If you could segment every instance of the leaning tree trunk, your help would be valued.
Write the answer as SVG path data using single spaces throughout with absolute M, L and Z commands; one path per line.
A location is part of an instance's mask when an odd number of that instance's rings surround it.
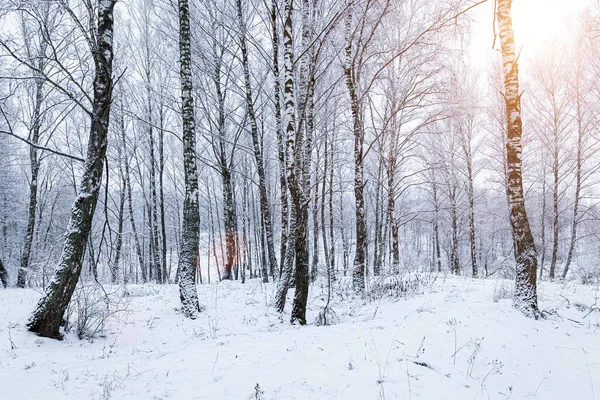
M 37 154 L 37 148 L 31 145 L 29 149 L 30 155 L 30 161 L 31 177 L 29 194 L 28 217 L 28 222 L 23 252 L 21 260 L 21 265 L 18 272 L 17 286 L 21 288 L 25 288 L 30 263 L 30 259 L 35 229 L 36 218 L 38 183 L 38 176 L 40 164 Z M 37 77 L 35 85 L 35 104 L 33 112 L 33 122 L 31 132 L 31 142 L 37 146 L 40 134 L 41 114 L 41 107 L 43 100 L 43 79 Z
M 188 0 L 179 0 L 179 29 L 180 71 L 182 104 L 184 173 L 185 181 L 185 196 L 183 208 L 183 219 L 179 268 L 179 279 L 180 297 L 182 304 L 182 312 L 186 317 L 195 318 L 200 310 L 195 282 L 195 272 L 198 265 L 199 251 L 199 202 L 196 157 L 195 121 L 191 64 L 189 8 Z
M 289 215 L 287 181 L 286 174 L 285 141 L 282 130 L 282 122 L 280 92 L 279 46 L 279 42 L 277 24 L 277 11 L 278 9 L 277 0 L 272 0 L 271 7 L 271 19 L 273 58 L 274 92 L 274 96 L 275 120 L 278 144 L 279 177 L 280 183 L 281 219 L 280 261 L 279 270 L 280 277 L 284 267 L 288 236 L 288 217 Z
M 278 269 L 274 246 L 271 214 L 267 190 L 266 173 L 265 175 L 262 144 L 259 138 L 257 120 L 255 112 L 250 77 L 248 54 L 246 39 L 246 25 L 244 20 L 241 0 L 236 0 L 240 40 L 241 55 L 244 79 L 246 107 L 250 123 L 251 132 L 255 162 L 256 162 L 259 179 L 259 190 L 260 206 L 266 234 L 267 250 L 269 262 L 269 272 L 273 277 Z M 262 276 L 263 281 L 267 283 L 268 277 Z
M 576 179 L 575 196 L 573 210 L 573 217 L 571 231 L 570 245 L 565 266 L 562 273 L 562 278 L 565 279 L 568 273 L 572 261 L 577 240 L 577 229 L 580 216 L 579 213 L 580 200 L 581 196 L 582 176 L 583 150 L 583 133 L 581 105 L 581 100 L 578 95 L 577 102 L 577 114 L 578 136 L 576 162 Z
M 353 269 L 353 288 L 356 293 L 364 293 L 365 287 L 365 254 L 367 238 L 365 214 L 364 189 L 363 155 L 364 133 L 362 125 L 359 95 L 357 92 L 357 79 L 353 61 L 352 46 L 352 39 L 350 35 L 351 17 L 352 17 L 350 4 L 346 22 L 346 64 L 344 67 L 345 81 L 349 93 L 353 125 L 354 147 L 354 178 L 355 212 L 356 245 Z
M 113 48 L 113 13 L 116 0 L 99 0 L 95 44 L 92 51 L 95 67 L 95 74 L 93 86 L 93 105 L 91 115 L 91 123 L 86 160 L 78 195 L 72 208 L 70 220 L 62 253 L 55 274 L 28 323 L 29 330 L 42 336 L 60 339 L 62 336 L 59 331 L 65 311 L 69 303 L 78 281 L 100 189 L 107 146 L 107 139 L 113 83 L 112 74 Z
M 528 316 L 538 317 L 539 313 L 537 301 L 536 273 L 537 267 L 537 254 L 525 207 L 522 174 L 522 134 L 521 103 L 519 90 L 518 67 L 512 25 L 511 10 L 512 0 L 498 0 L 497 14 L 503 59 L 506 113 L 507 119 L 507 141 L 506 145 L 507 163 L 507 195 L 509 200 L 510 220 L 513 234 L 516 264 L 516 278 L 514 298 L 515 307 Z

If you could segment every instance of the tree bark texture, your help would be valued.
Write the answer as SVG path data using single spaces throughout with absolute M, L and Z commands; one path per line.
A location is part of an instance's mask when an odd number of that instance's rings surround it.
M 92 52 L 95 66 L 95 73 L 93 85 L 93 101 L 90 130 L 86 160 L 77 198 L 74 203 L 63 249 L 54 276 L 32 315 L 28 323 L 29 330 L 42 336 L 62 339 L 59 329 L 63 321 L 63 316 L 75 289 L 81 272 L 84 255 L 92 224 L 93 217 L 101 184 L 107 145 L 107 139 L 113 84 L 112 72 L 114 24 L 113 13 L 116 0 L 100 0 L 98 4 L 95 46 Z
M 200 310 L 195 282 L 195 273 L 199 257 L 199 204 L 198 181 L 196 158 L 195 113 L 193 96 L 191 52 L 190 47 L 190 21 L 188 0 L 179 0 L 179 34 L 180 68 L 183 132 L 183 151 L 185 190 L 185 197 L 183 207 L 183 219 L 181 245 L 179 263 L 179 287 L 183 315 L 190 318 L 195 318 Z
M 511 14 L 512 0 L 498 0 L 497 16 L 498 22 L 503 61 L 506 114 L 507 120 L 507 141 L 506 146 L 507 168 L 507 194 L 509 202 L 510 220 L 513 234 L 516 265 L 516 278 L 514 298 L 515 307 L 527 315 L 538 318 L 539 314 L 537 300 L 537 253 L 525 207 L 522 174 L 522 135 L 521 102 L 519 87 L 518 68 Z

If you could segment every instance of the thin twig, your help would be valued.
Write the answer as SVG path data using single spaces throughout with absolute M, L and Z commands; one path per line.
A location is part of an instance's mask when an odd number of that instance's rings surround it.
M 51 153 L 57 155 L 77 161 L 81 162 L 85 162 L 85 159 L 77 156 L 66 153 L 46 147 L 36 144 L 9 131 L 1 130 L 0 129 L 0 133 L 2 133 L 15 138 L 29 145 L 30 146 L 40 150 L 46 151 Z

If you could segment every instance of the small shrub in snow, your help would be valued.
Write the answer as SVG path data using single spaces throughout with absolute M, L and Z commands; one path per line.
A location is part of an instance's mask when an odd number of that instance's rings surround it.
M 106 292 L 100 284 L 94 283 L 79 284 L 74 293 L 66 313 L 65 324 L 65 332 L 75 331 L 79 339 L 92 339 L 102 334 L 108 319 L 116 314 L 127 311 L 128 305 L 122 296 L 117 292 Z
M 457 347 L 458 345 L 457 331 L 460 324 L 460 320 L 459 322 L 456 318 L 452 318 L 447 321 L 446 320 L 446 324 L 449 328 L 448 333 L 453 332 L 454 338 L 454 352 L 452 355 L 453 360 L 453 364 L 456 365 L 456 356 L 459 350 Z
M 503 281 L 496 282 L 494 286 L 493 299 L 494 302 L 499 302 L 500 299 L 512 299 L 514 295 L 514 284 L 511 282 L 503 280 Z
M 259 384 L 257 383 L 254 389 L 254 393 L 251 399 L 256 400 L 263 400 L 265 392 L 261 388 Z
M 333 309 L 329 306 L 322 308 L 315 320 L 315 324 L 318 326 L 333 325 L 339 323 L 339 318 Z
M 348 298 L 352 298 L 355 294 L 352 284 L 352 278 L 345 276 L 338 279 L 336 283 L 332 283 L 332 288 L 336 294 L 340 296 L 343 299 Z
M 504 364 L 500 361 L 496 359 L 494 359 L 488 364 L 492 367 L 491 368 L 486 374 L 483 378 L 481 382 L 481 388 L 485 387 L 485 383 L 488 378 L 493 375 L 501 375 L 503 374 L 503 370 Z M 534 397 L 537 397 L 537 390 L 535 395 L 534 393 Z M 539 385 L 538 388 L 539 390 Z
M 480 338 L 476 338 L 473 340 L 471 342 L 472 351 L 467 361 L 468 366 L 467 369 L 467 377 L 472 377 L 472 376 L 477 358 L 480 353 L 481 349 L 481 345 L 484 338 Z
M 435 282 L 437 278 L 437 274 L 425 273 L 408 273 L 400 275 L 395 275 L 379 276 L 373 283 L 369 295 L 373 300 L 384 296 L 397 297 L 405 297 L 414 294 L 418 294 L 422 293 L 424 289 L 432 286 Z
M 581 282 L 584 285 L 600 285 L 600 271 L 598 270 L 593 270 L 591 269 L 586 271 L 582 271 L 580 276 Z

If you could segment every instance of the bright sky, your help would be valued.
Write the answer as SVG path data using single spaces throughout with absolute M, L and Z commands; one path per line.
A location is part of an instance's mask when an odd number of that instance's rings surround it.
M 522 60 L 542 51 L 554 41 L 560 42 L 567 34 L 571 30 L 570 26 L 576 23 L 576 15 L 592 4 L 594 0 L 513 0 L 513 24 L 517 49 L 522 48 Z M 483 67 L 489 62 L 493 40 L 492 24 L 494 0 L 489 0 L 484 4 L 478 6 L 471 14 L 474 20 L 473 25 L 473 36 L 470 48 L 473 59 L 473 63 L 477 66 Z

